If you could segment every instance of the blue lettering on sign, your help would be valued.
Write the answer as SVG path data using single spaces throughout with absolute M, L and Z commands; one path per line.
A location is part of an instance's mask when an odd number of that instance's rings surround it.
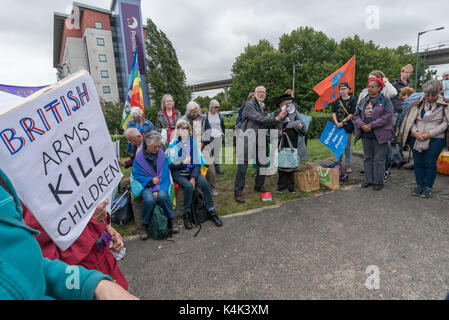
M 344 72 L 339 72 L 339 73 L 335 75 L 332 81 L 333 85 L 333 91 L 336 88 L 344 74 Z

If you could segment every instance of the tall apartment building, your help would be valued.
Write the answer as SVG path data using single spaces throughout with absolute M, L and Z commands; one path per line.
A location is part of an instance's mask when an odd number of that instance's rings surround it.
M 79 70 L 84 69 L 88 71 L 92 77 L 99 95 L 106 102 L 125 101 L 128 93 L 128 86 L 134 51 L 138 50 L 140 72 L 145 105 L 149 107 L 148 85 L 145 75 L 146 68 L 145 63 L 146 52 L 145 48 L 146 34 L 144 30 L 141 12 L 140 0 L 112 0 L 110 10 L 95 7 L 77 2 L 73 2 L 71 15 L 54 12 L 53 66 L 57 69 L 57 75 L 58 81 Z

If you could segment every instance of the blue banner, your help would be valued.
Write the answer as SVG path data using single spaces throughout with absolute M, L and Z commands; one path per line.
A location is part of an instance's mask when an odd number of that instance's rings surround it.
M 16 86 L 6 85 L 0 84 L 0 91 L 3 91 L 8 93 L 11 94 L 22 97 L 26 97 L 36 92 L 48 86 L 32 87 L 28 87 Z
M 339 129 L 334 123 L 328 121 L 324 130 L 319 140 L 321 142 L 331 150 L 335 155 L 338 160 L 341 157 L 346 147 L 347 143 L 347 133 L 343 128 Z

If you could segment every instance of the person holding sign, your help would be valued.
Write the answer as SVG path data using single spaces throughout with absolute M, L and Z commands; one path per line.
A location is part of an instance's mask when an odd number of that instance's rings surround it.
M 364 169 L 365 181 L 362 185 L 363 189 L 372 186 L 375 191 L 380 191 L 384 185 L 385 162 L 388 149 L 388 144 L 394 137 L 394 133 L 392 123 L 394 108 L 390 99 L 381 92 L 384 88 L 384 82 L 379 78 L 372 78 L 368 80 L 367 87 L 368 95 L 358 103 L 353 119 L 356 128 L 355 143 L 361 138 L 363 142 L 364 156 Z
M 89 300 L 96 299 L 101 300 L 114 299 L 121 300 L 138 299 L 120 286 L 112 281 L 111 277 L 105 275 L 98 271 L 90 270 L 80 266 L 71 266 L 59 260 L 52 260 L 44 258 L 38 244 L 34 238 L 39 232 L 26 226 L 22 217 L 22 206 L 13 185 L 0 168 L 0 296 L 0 300 L 37 300 L 48 299 L 71 300 Z
M 96 270 L 108 275 L 117 283 L 128 291 L 128 284 L 124 276 L 117 263 L 112 251 L 119 253 L 122 249 L 124 244 L 121 235 L 109 224 L 110 218 L 105 206 L 110 202 L 106 200 L 96 208 L 93 216 L 79 238 L 65 251 L 60 250 L 45 231 L 31 212 L 22 204 L 23 210 L 22 214 L 25 224 L 31 228 L 40 232 L 40 235 L 35 236 L 42 250 L 43 256 L 52 260 L 58 259 L 71 265 L 80 265 L 89 270 Z
M 352 119 L 357 104 L 355 96 L 350 96 L 348 93 L 351 88 L 347 82 L 344 82 L 339 85 L 340 97 L 333 103 L 332 107 L 333 119 L 335 124 L 339 129 L 344 128 L 347 134 L 347 142 L 345 150 L 346 166 L 346 170 L 349 174 L 352 172 L 351 163 L 351 151 L 352 135 L 354 131 L 354 125 Z M 338 164 L 341 165 L 343 158 L 343 154 L 338 160 Z

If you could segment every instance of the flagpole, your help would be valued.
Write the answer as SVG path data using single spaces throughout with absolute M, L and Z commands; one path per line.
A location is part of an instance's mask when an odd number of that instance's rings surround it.
M 354 55 L 354 75 L 353 80 L 354 78 L 353 93 L 354 97 L 355 95 L 356 89 L 355 91 L 356 85 L 356 76 L 355 78 L 356 74 L 356 55 Z

